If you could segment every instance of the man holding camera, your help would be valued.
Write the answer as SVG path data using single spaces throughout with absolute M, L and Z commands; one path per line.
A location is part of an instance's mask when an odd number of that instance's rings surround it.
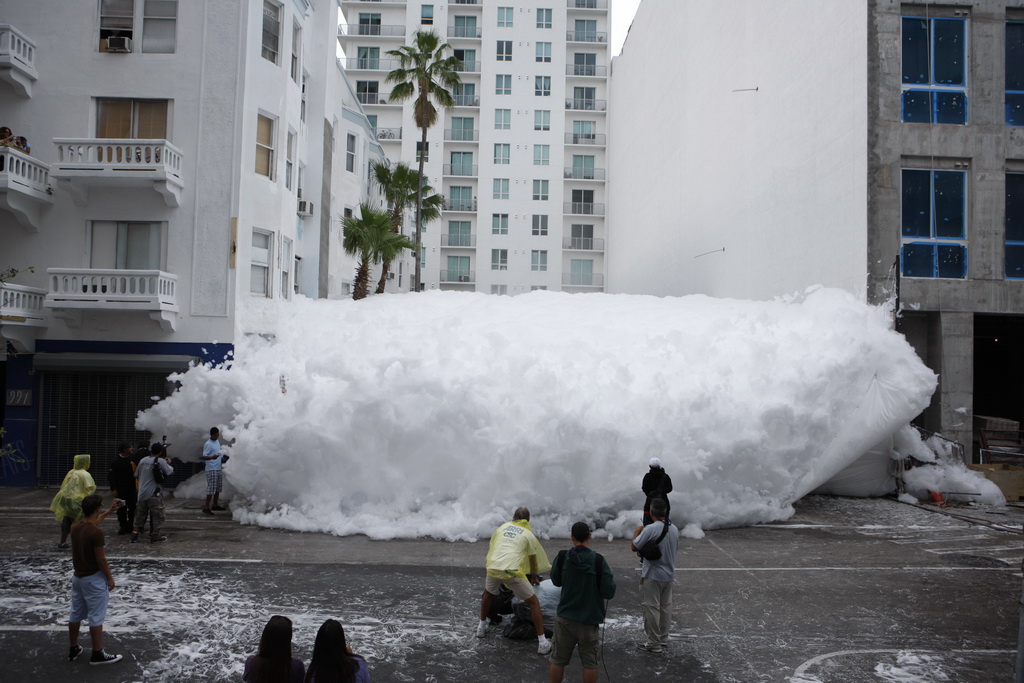
M 642 555 L 641 584 L 640 590 L 643 610 L 644 626 L 647 637 L 646 643 L 638 644 L 639 649 L 654 653 L 661 653 L 668 643 L 671 620 L 672 591 L 674 579 L 675 557 L 678 545 L 679 531 L 667 518 L 668 510 L 665 500 L 657 497 L 651 501 L 650 512 L 653 522 L 646 526 L 637 526 L 630 549 L 638 553 L 649 541 L 656 545 L 660 553 L 656 559 L 649 559 Z
M 170 458 L 163 443 L 154 443 L 150 449 L 151 454 L 141 460 L 135 473 L 139 486 L 135 524 L 131 538 L 132 543 L 137 542 L 141 531 L 145 524 L 147 517 L 151 515 L 150 543 L 156 543 L 166 541 L 168 537 L 161 535 L 160 531 L 165 519 L 165 515 L 160 482 L 174 471 L 170 464 Z

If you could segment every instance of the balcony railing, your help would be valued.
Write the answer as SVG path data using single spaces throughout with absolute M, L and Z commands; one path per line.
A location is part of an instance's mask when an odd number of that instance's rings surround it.
M 88 187 L 97 186 L 137 187 L 149 183 L 163 196 L 168 206 L 179 206 L 182 186 L 182 152 L 164 139 L 54 139 L 58 160 L 51 166 L 50 177 L 71 183 L 69 189 L 79 204 L 86 201 Z
M 461 38 L 480 39 L 482 35 L 482 27 L 478 26 L 447 26 L 447 36 L 451 38 Z
M 387 128 L 376 128 L 376 136 L 379 141 L 400 141 L 402 138 L 402 127 L 391 127 Z
M 0 283 L 0 322 L 4 324 L 41 325 L 46 317 L 44 302 L 47 290 L 8 283 Z
M 482 0 L 452 0 L 452 4 L 457 5 L 474 5 L 478 6 L 482 4 Z
M 571 30 L 566 32 L 566 40 L 572 42 L 603 43 L 607 43 L 607 32 L 585 31 L 587 30 L 579 31 Z
M 20 96 L 30 98 L 32 94 L 32 86 L 38 77 L 35 66 L 35 53 L 36 47 L 33 41 L 16 28 L 8 24 L 0 24 L 0 79 L 8 82 Z
M 562 282 L 563 286 L 581 287 L 604 287 L 604 275 L 601 273 L 562 273 Z
M 442 283 L 475 283 L 475 271 L 471 270 L 441 270 L 439 281 Z
M 454 94 L 453 97 L 455 106 L 463 106 L 478 107 L 480 104 L 480 97 L 474 94 L 473 95 L 465 94 Z
M 607 76 L 607 67 L 603 65 L 566 64 L 566 75 L 573 76 L 586 76 L 603 77 Z
M 589 180 L 605 180 L 605 169 L 601 168 L 581 167 L 564 167 L 564 179 Z
M 454 200 L 445 200 L 444 205 L 444 210 L 449 211 L 454 211 L 473 212 L 477 211 L 477 201 L 474 199 L 458 199 Z
M 565 100 L 565 108 L 568 110 L 595 111 L 606 111 L 607 104 L 606 100 L 602 99 L 576 98 L 569 98 Z
M 443 175 L 450 176 L 469 176 L 474 177 L 478 175 L 478 166 L 473 164 L 444 164 L 443 169 Z
M 471 248 L 476 246 L 476 235 L 452 234 L 441 234 L 441 247 L 467 247 Z
M 608 0 L 567 0 L 567 9 L 591 9 L 608 10 Z
M 565 144 L 586 145 L 598 145 L 602 146 L 606 144 L 606 135 L 595 133 L 566 133 L 564 138 Z
M 338 34 L 339 40 L 344 38 L 370 36 L 379 37 L 404 38 L 406 34 L 406 25 L 358 24 L 340 24 Z
M 54 268 L 47 269 L 49 288 L 44 305 L 48 309 L 73 312 L 62 313 L 60 317 L 76 317 L 72 313 L 90 310 L 148 311 L 153 319 L 159 321 L 166 331 L 173 331 L 178 309 L 176 297 L 177 275 L 157 270 L 97 269 L 69 269 Z
M 395 4 L 406 5 L 408 0 L 342 0 L 344 4 Z
M 602 203 L 578 202 L 565 202 L 563 208 L 564 214 L 581 215 L 605 215 L 605 205 Z
M 52 204 L 51 191 L 49 185 L 50 166 L 16 149 L 0 146 L 0 208 L 10 211 L 22 226 L 32 231 L 38 231 L 41 220 L 41 210 Z
M 444 134 L 444 139 L 450 141 L 479 141 L 479 130 L 453 129 L 445 129 Z
M 384 57 L 386 58 L 374 57 L 348 57 L 343 60 L 343 65 L 346 70 L 357 70 L 390 71 L 400 67 L 400 62 L 397 58 Z
M 568 237 L 563 237 L 563 249 L 589 251 L 604 251 L 604 244 L 605 240 L 602 238 Z
M 0 338 L 12 344 L 16 351 L 28 353 L 34 352 L 38 329 L 47 326 L 48 314 L 44 306 L 46 290 L 8 283 L 0 283 Z
M 481 63 L 476 61 L 462 61 L 454 70 L 461 73 L 479 73 L 480 69 Z

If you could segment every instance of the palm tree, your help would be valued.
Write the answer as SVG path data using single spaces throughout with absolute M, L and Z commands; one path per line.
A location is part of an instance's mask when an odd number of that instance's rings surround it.
M 383 195 L 390 207 L 394 232 L 401 232 L 406 209 L 417 200 L 416 188 L 420 180 L 420 176 L 403 162 L 392 167 L 382 162 L 376 162 L 373 167 L 374 179 L 382 190 Z M 421 219 L 423 224 L 439 218 L 444 200 L 443 196 L 436 194 L 431 186 L 424 183 L 419 194 L 422 198 Z M 384 292 L 387 278 L 393 258 L 384 257 L 380 278 L 375 293 L 380 294 Z
M 403 249 L 416 247 L 413 243 L 404 236 L 393 231 L 391 217 L 388 211 L 376 209 L 364 203 L 360 207 L 360 216 L 348 216 L 343 219 L 344 236 L 343 245 L 345 252 L 358 258 L 353 294 L 353 299 L 357 300 L 365 298 L 368 293 L 369 269 L 371 264 L 378 262 L 387 254 L 393 259 Z
M 413 117 L 417 127 L 421 129 L 421 145 L 418 163 L 419 186 L 423 185 L 424 163 L 427 147 L 427 131 L 436 121 L 438 112 L 433 100 L 441 107 L 450 107 L 455 104 L 451 91 L 461 85 L 461 78 L 456 69 L 461 66 L 461 60 L 453 56 L 444 56 L 451 48 L 450 44 L 442 43 L 437 33 L 417 31 L 412 45 L 405 45 L 386 54 L 399 58 L 400 67 L 390 71 L 385 82 L 394 84 L 388 101 L 403 101 L 415 95 Z M 415 252 L 414 291 L 419 291 L 421 279 L 421 257 L 422 200 L 419 194 L 416 199 Z

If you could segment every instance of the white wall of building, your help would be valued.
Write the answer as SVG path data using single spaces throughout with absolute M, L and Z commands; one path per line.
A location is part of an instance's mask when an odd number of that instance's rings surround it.
M 818 283 L 864 295 L 866 279 L 867 143 L 867 10 L 864 0 L 837 2 L 803 0 L 769 3 L 758 0 L 643 0 L 620 56 L 614 61 L 611 78 L 609 154 L 610 177 L 608 291 L 668 295 L 699 293 L 725 297 L 763 298 L 790 293 Z

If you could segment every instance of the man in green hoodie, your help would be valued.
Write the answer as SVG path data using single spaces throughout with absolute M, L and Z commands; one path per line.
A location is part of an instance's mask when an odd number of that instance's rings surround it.
M 590 549 L 591 532 L 586 522 L 576 522 L 571 529 L 573 548 L 559 553 L 552 566 L 550 577 L 554 585 L 562 588 L 554 631 L 552 652 L 550 658 L 549 679 L 551 683 L 558 683 L 563 680 L 565 666 L 570 662 L 574 649 L 579 645 L 584 683 L 597 683 L 600 636 L 600 627 L 605 617 L 605 601 L 614 597 L 616 586 L 612 572 L 603 557 Z

